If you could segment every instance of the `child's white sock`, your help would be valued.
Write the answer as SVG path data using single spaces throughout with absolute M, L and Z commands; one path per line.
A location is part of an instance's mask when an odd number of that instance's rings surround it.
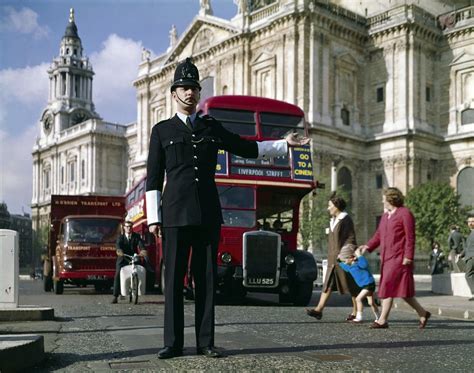
M 355 320 L 360 321 L 364 320 L 363 319 L 362 312 L 356 312 L 356 316 Z

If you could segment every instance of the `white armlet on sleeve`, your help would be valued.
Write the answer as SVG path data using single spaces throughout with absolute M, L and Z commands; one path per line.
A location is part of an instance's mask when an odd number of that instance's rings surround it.
M 272 157 L 276 157 L 286 155 L 288 151 L 288 146 L 287 141 L 283 139 L 283 140 L 257 142 L 258 148 L 258 159 L 267 159 Z
M 147 224 L 149 225 L 158 223 L 162 223 L 161 208 L 161 193 L 157 190 L 146 191 L 146 202 Z

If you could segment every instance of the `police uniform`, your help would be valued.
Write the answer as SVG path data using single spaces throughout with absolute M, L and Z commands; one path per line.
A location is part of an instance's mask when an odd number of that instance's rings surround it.
M 245 158 L 265 158 L 287 154 L 287 140 L 258 142 L 245 140 L 227 130 L 216 120 L 209 116 L 201 116 L 194 114 L 188 119 L 185 114 L 179 113 L 173 117 L 155 125 L 151 133 L 147 165 L 147 173 L 146 200 L 148 225 L 160 224 L 162 228 L 164 249 L 165 277 L 165 306 L 164 345 L 182 352 L 183 344 L 184 315 L 183 304 L 183 281 L 186 271 L 189 248 L 192 247 L 191 267 L 195 285 L 195 318 L 196 344 L 198 349 L 214 346 L 214 311 L 217 271 L 217 254 L 222 216 L 218 193 L 214 177 L 216 168 L 218 148 Z M 175 80 L 171 90 L 178 86 L 189 86 L 200 87 L 198 69 L 188 59 L 176 67 Z M 162 189 L 166 172 L 166 187 Z

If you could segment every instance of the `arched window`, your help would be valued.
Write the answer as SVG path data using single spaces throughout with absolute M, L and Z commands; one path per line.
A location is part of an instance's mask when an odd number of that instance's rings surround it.
M 461 196 L 460 200 L 461 206 L 474 206 L 474 187 L 473 189 L 474 181 L 474 167 L 466 167 L 458 174 L 457 181 L 457 193 Z
M 462 125 L 470 124 L 474 123 L 474 109 L 467 109 L 461 112 L 461 121 Z
M 352 176 L 350 171 L 347 167 L 343 167 L 338 170 L 337 177 L 337 185 L 348 195 L 348 199 L 347 203 L 350 208 L 352 204 Z

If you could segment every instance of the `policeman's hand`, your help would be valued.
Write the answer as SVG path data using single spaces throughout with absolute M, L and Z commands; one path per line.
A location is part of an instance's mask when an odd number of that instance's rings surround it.
M 149 227 L 149 232 L 155 235 L 159 236 L 160 234 L 160 229 L 159 225 L 155 224 L 150 226 Z
M 305 145 L 309 143 L 311 139 L 307 137 L 301 136 L 300 136 L 296 133 L 289 133 L 285 138 L 289 146 L 298 146 Z
M 412 264 L 413 261 L 411 259 L 404 257 L 402 263 L 402 265 L 408 265 Z
M 123 251 L 120 249 L 119 249 L 116 251 L 117 255 L 118 256 L 123 256 Z

